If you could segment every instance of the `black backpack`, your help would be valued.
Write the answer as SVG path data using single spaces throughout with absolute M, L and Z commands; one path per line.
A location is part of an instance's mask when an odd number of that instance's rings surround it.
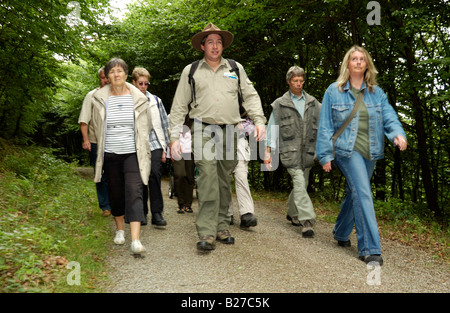
M 242 94 L 240 82 L 240 72 L 238 67 L 235 61 L 231 59 L 227 59 L 232 69 L 231 68 L 230 72 L 234 72 L 237 74 L 238 80 L 238 96 L 239 108 L 241 117 L 246 117 L 247 113 L 242 105 L 244 101 Z M 191 104 L 196 100 L 195 93 L 195 81 L 193 77 L 194 74 L 198 67 L 200 60 L 198 60 L 193 62 L 188 76 L 189 80 L 189 83 L 191 87 L 191 91 L 192 97 L 191 101 L 188 106 L 190 112 L 191 108 Z M 197 105 L 193 106 L 196 107 Z

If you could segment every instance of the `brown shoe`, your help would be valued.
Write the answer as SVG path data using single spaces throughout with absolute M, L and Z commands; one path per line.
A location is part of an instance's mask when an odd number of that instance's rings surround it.
M 235 242 L 234 236 L 233 238 L 228 230 L 220 230 L 222 231 L 218 231 L 216 239 L 223 243 L 228 244 L 234 244 Z
M 102 216 L 107 217 L 111 215 L 111 211 L 109 210 L 103 210 L 101 214 Z
M 310 238 L 314 237 L 314 232 L 312 223 L 308 220 L 307 219 L 304 223 L 303 221 L 302 236 L 305 238 Z
M 214 240 L 214 236 L 210 235 L 205 235 L 207 236 L 200 236 L 199 240 L 197 243 L 197 248 L 198 250 L 207 251 L 214 250 L 215 248 Z
M 291 222 L 293 226 L 301 226 L 300 221 L 299 221 L 297 216 L 293 217 L 292 217 L 288 215 L 286 215 L 287 220 Z

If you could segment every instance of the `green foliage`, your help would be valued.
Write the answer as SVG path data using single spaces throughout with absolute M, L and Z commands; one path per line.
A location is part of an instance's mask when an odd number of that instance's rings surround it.
M 0 82 L 0 119 L 2 126 L 0 133 L 2 137 L 23 140 L 34 133 L 39 118 L 46 110 L 54 92 L 53 88 L 58 77 L 65 76 L 60 67 L 61 59 L 73 60 L 85 53 L 83 42 L 87 35 L 97 30 L 99 14 L 104 11 L 105 5 L 109 1 L 97 0 L 99 1 L 83 0 L 72 2 L 77 4 L 75 8 L 68 5 L 69 1 L 39 0 L 40 1 L 9 0 L 0 2 L 0 74 L 2 78 Z M 79 15 L 79 23 L 70 22 L 68 17 Z
M 88 164 L 88 153 L 80 148 L 82 143 L 81 142 L 80 127 L 78 123 L 78 119 L 81 109 L 83 101 L 87 93 L 99 86 L 98 71 L 100 67 L 83 61 L 76 64 L 68 62 L 61 65 L 61 69 L 66 73 L 65 77 L 57 80 L 54 95 L 44 115 L 40 120 L 39 127 L 34 137 L 39 142 L 56 149 L 56 154 L 69 162 L 78 161 L 83 164 Z
M 100 216 L 96 201 L 95 188 L 94 183 L 86 181 L 73 173 L 73 166 L 55 158 L 48 149 L 11 146 L 2 140 L 0 154 L 0 292 L 88 291 L 92 286 L 91 276 L 101 277 L 103 265 L 99 262 L 106 254 L 104 243 L 108 234 L 108 221 Z M 65 280 L 69 272 L 65 267 L 69 261 L 78 261 L 81 265 L 81 286 L 68 286 Z

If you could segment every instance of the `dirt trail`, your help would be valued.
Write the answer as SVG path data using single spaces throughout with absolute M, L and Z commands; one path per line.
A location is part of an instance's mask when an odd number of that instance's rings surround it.
M 382 292 L 409 293 L 450 292 L 450 269 L 448 265 L 437 261 L 425 253 L 389 240 L 382 240 L 384 264 L 381 268 L 369 267 L 357 258 L 356 236 L 351 237 L 352 247 L 348 248 L 338 247 L 331 235 L 333 224 L 319 221 L 315 227 L 316 236 L 312 239 L 301 238 L 300 227 L 294 227 L 286 220 L 285 215 L 269 207 L 264 202 L 256 202 L 256 215 L 258 219 L 258 225 L 250 230 L 241 230 L 235 217 L 235 225 L 231 226 L 231 233 L 236 239 L 235 245 L 216 244 L 216 249 L 209 253 L 199 253 L 196 248 L 197 236 L 195 226 L 195 215 L 198 208 L 197 202 L 193 204 L 194 214 L 176 214 L 176 199 L 168 199 L 168 180 L 163 180 L 162 185 L 165 203 L 164 216 L 168 224 L 165 229 L 159 229 L 149 225 L 142 227 L 141 240 L 147 251 L 143 257 L 135 259 L 130 252 L 129 229 L 126 230 L 126 245 L 116 247 L 112 242 L 114 230 L 112 226 L 111 235 L 111 255 L 108 260 L 111 283 L 109 292 L 126 293 L 132 292 L 161 293 L 251 293 L 354 292 L 361 293 Z

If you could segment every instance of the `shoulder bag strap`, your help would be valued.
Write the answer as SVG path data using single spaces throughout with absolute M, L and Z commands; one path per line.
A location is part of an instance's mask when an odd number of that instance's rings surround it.
M 335 143 L 337 139 L 344 131 L 350 123 L 351 121 L 355 116 L 358 110 L 360 105 L 363 101 L 363 97 L 365 92 L 365 88 L 364 91 L 360 92 L 356 100 L 353 110 L 351 111 L 350 115 L 344 123 L 335 133 L 332 137 L 333 143 L 333 157 L 335 154 Z

